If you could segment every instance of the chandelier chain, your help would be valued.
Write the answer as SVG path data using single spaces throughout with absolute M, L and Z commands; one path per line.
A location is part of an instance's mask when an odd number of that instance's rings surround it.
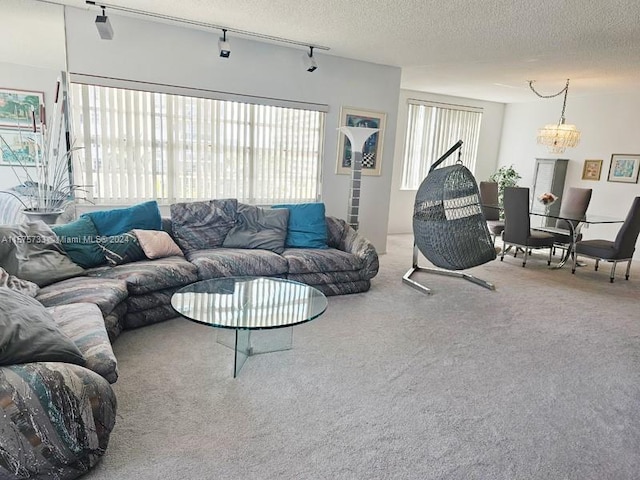
M 558 96 L 564 93 L 564 98 L 563 103 L 560 120 L 560 123 L 564 123 L 565 117 L 565 113 L 569 83 L 569 79 L 567 79 L 565 87 L 556 94 L 547 95 L 543 95 L 534 89 L 533 85 L 534 81 L 530 80 L 528 81 L 530 89 L 535 93 L 538 97 L 547 99 L 548 98 L 553 98 Z

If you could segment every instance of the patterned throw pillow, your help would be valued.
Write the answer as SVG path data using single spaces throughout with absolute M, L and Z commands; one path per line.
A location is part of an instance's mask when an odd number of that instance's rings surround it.
M 109 265 L 114 266 L 120 265 L 136 261 L 146 259 L 145 254 L 136 235 L 132 231 L 123 234 L 102 238 L 99 243 L 101 250 Z
M 170 208 L 174 235 L 179 246 L 184 252 L 221 247 L 228 232 L 236 223 L 237 199 L 217 199 L 215 200 L 172 204 Z

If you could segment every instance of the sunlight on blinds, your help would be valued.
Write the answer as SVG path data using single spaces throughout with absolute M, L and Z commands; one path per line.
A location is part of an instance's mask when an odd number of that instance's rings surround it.
M 325 116 L 325 112 L 210 99 L 72 83 L 71 88 L 75 139 L 85 166 L 80 183 L 90 186 L 88 198 L 96 203 L 130 203 L 153 199 L 166 202 L 219 198 L 234 198 L 249 203 L 263 204 L 289 202 L 310 202 L 319 200 L 321 166 Z
M 423 103 L 414 103 L 410 102 L 408 106 L 408 124 L 404 152 L 401 188 L 414 190 L 418 188 L 428 173 L 432 164 L 454 144 L 459 140 L 463 140 L 462 155 L 461 160 L 466 167 L 473 172 L 475 167 L 482 113 L 481 109 L 451 106 L 451 108 Z M 452 165 L 457 161 L 457 155 L 452 155 L 441 166 Z

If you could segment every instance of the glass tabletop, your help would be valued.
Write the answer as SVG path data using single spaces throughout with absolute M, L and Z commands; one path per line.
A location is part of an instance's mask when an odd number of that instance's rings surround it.
M 531 211 L 530 214 L 532 215 L 550 218 L 559 219 L 583 223 L 592 224 L 617 223 L 623 223 L 626 218 L 613 217 L 600 215 L 596 215 L 588 213 L 583 216 L 579 216 L 568 214 L 537 212 Z
M 174 293 L 171 299 L 172 307 L 181 315 L 190 320 L 215 327 L 247 330 L 288 327 L 315 319 L 325 311 L 328 303 L 324 294 L 315 288 L 304 284 L 284 279 L 260 277 L 228 277 L 197 282 L 183 288 Z

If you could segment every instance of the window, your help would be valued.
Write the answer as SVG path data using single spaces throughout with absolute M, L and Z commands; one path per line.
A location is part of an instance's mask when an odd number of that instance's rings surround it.
M 130 203 L 153 199 L 168 203 L 201 199 L 232 198 L 255 204 L 319 201 L 321 166 L 325 113 L 320 111 L 229 101 L 109 87 L 71 83 L 75 146 L 84 147 L 78 151 L 84 184 L 89 185 L 89 199 L 97 203 Z
M 463 164 L 473 172 L 475 168 L 482 111 L 478 108 L 423 102 L 409 99 L 408 112 L 408 124 L 404 152 L 401 189 L 418 189 L 433 163 L 459 140 L 463 141 L 461 157 Z M 454 153 L 440 166 L 451 165 L 457 161 L 458 156 Z

